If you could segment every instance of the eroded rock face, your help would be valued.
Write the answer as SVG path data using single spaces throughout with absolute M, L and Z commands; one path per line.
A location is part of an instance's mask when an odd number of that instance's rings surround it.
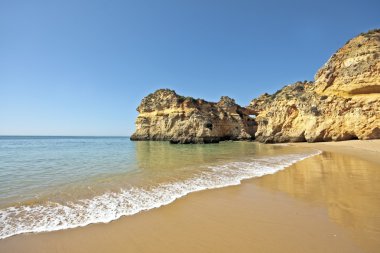
M 362 34 L 350 40 L 331 57 L 328 61 L 315 75 L 316 91 L 323 94 L 334 94 L 342 96 L 348 96 L 362 94 L 380 93 L 380 30 L 374 30 Z
M 314 82 L 299 82 L 285 87 L 272 95 L 265 94 L 254 100 L 245 108 L 239 106 L 230 97 L 222 97 L 218 103 L 213 103 L 202 100 L 179 96 L 173 90 L 159 90 L 143 99 L 138 109 L 139 115 L 136 121 L 136 131 L 130 139 L 135 140 L 168 140 L 174 143 L 210 143 L 222 140 L 248 140 L 255 139 L 259 141 L 268 143 L 285 142 L 298 142 L 337 141 L 353 139 L 373 139 L 380 138 L 380 30 L 374 30 L 353 38 L 337 51 L 317 73 Z
M 133 140 L 164 140 L 173 143 L 213 143 L 222 140 L 252 140 L 256 129 L 255 121 L 249 117 L 250 110 L 237 105 L 234 100 L 228 97 L 222 97 L 218 103 L 214 103 L 203 100 L 180 96 L 171 90 L 165 89 L 161 89 L 145 97 L 137 109 L 139 113 L 136 123 L 136 131 L 131 138 Z
M 258 124 L 256 139 L 262 142 L 289 142 L 306 141 L 310 142 L 323 141 L 337 141 L 353 139 L 371 139 L 380 138 L 380 29 L 356 36 L 335 53 L 323 67 L 315 74 L 315 82 L 300 82 L 286 86 L 275 94 L 271 95 L 265 94 L 252 101 L 248 107 L 259 112 L 256 120 Z
M 252 101 L 249 107 L 259 111 L 257 118 L 258 128 L 256 134 L 256 139 L 261 142 L 269 143 L 288 142 L 299 142 L 306 141 L 310 142 L 329 141 L 338 141 L 354 139 L 369 139 L 380 138 L 380 102 L 379 97 L 366 97 L 362 96 L 342 97 L 335 95 L 321 95 L 315 91 L 316 87 L 313 82 L 299 82 L 294 84 L 286 86 L 277 93 L 271 96 L 266 94 Z

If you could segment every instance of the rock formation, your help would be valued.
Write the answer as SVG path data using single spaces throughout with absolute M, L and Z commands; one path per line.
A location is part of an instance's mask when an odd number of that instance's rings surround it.
M 371 139 L 380 138 L 380 30 L 374 30 L 359 35 L 349 41 L 331 57 L 328 61 L 316 74 L 314 82 L 299 82 L 286 86 L 272 95 L 265 94 L 254 100 L 245 108 L 238 106 L 232 98 L 224 97 L 217 103 L 208 102 L 203 100 L 180 96 L 171 90 L 159 90 L 143 99 L 138 109 L 139 115 L 136 121 L 136 131 L 130 139 L 135 140 L 168 140 L 174 143 L 210 143 L 222 140 L 250 140 L 254 139 L 265 143 L 306 141 L 310 142 L 323 141 L 337 141 L 353 139 Z
M 341 96 L 364 95 L 376 93 L 380 94 L 380 29 L 363 33 L 356 37 L 350 40 L 330 58 L 326 64 L 319 70 L 315 76 L 316 87 L 316 91 L 321 94 L 330 95 L 334 94 Z
M 248 107 L 259 112 L 257 118 L 258 128 L 255 135 L 257 140 L 263 142 L 285 142 L 306 141 L 310 142 L 323 141 L 337 141 L 353 139 L 369 139 L 380 138 L 380 30 L 375 30 L 360 35 L 349 41 L 331 57 L 327 63 L 315 74 L 315 82 L 300 82 L 286 86 L 281 90 L 272 95 L 265 94 L 253 100 Z
M 380 101 L 379 96 L 360 96 L 342 97 L 335 95 L 323 95 L 316 92 L 315 90 L 318 86 L 311 82 L 299 82 L 287 86 L 275 94 L 271 95 L 265 94 L 252 101 L 249 107 L 259 111 L 256 121 L 258 126 L 255 136 L 258 141 L 267 143 L 288 142 L 297 142 L 306 141 L 310 142 L 327 141 L 339 141 L 353 139 L 369 139 L 380 138 Z
M 131 140 L 164 140 L 173 143 L 214 143 L 223 140 L 252 140 L 256 129 L 255 121 L 250 118 L 250 110 L 237 105 L 234 100 L 228 97 L 222 97 L 218 103 L 208 102 L 204 100 L 181 96 L 177 94 L 172 90 L 165 89 L 161 89 L 145 97 L 137 109 L 139 113 L 136 123 L 136 132 L 131 136 Z

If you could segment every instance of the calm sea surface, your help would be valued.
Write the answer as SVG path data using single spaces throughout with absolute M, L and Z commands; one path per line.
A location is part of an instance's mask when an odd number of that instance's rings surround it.
M 48 231 L 84 226 L 91 223 L 112 221 L 124 215 L 130 215 L 167 204 L 191 192 L 239 184 L 242 180 L 274 173 L 302 159 L 319 153 L 315 150 L 307 150 L 281 145 L 266 145 L 250 142 L 224 142 L 219 144 L 199 145 L 174 145 L 164 142 L 132 142 L 126 137 L 4 137 L 0 138 L 0 239 L 22 233 Z

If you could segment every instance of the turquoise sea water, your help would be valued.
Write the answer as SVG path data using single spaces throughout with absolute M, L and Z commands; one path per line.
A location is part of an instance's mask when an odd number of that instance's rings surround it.
M 132 142 L 126 137 L 4 137 L 0 138 L 0 239 L 22 233 L 48 231 L 84 226 L 91 223 L 112 221 L 124 215 L 130 215 L 167 204 L 191 192 L 239 184 L 241 180 L 270 174 L 282 169 L 293 163 L 319 153 L 315 150 L 299 149 L 283 145 L 266 145 L 250 142 L 223 142 L 219 144 L 199 145 L 174 145 L 164 142 Z

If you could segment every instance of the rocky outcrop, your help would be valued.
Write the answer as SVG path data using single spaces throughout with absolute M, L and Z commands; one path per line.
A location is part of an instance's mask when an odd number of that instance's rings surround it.
M 218 103 L 208 102 L 204 100 L 181 96 L 177 94 L 173 90 L 161 89 L 145 97 L 137 109 L 139 113 L 136 123 L 136 132 L 131 136 L 131 140 L 160 140 L 169 141 L 172 143 L 214 143 L 223 140 L 252 140 L 256 129 L 256 124 L 254 120 L 250 118 L 250 109 L 244 108 L 236 104 L 234 100 L 228 97 L 222 97 Z
M 371 139 L 380 138 L 380 30 L 376 30 L 360 35 L 349 41 L 331 57 L 327 63 L 315 74 L 315 82 L 299 82 L 286 86 L 281 90 L 272 95 L 265 94 L 252 101 L 248 108 L 258 111 L 257 121 L 258 127 L 255 135 L 257 140 L 263 142 L 291 142 L 306 141 L 310 142 L 323 141 L 339 141 L 353 139 Z
M 286 142 L 298 142 L 337 141 L 353 139 L 371 139 L 380 138 L 380 30 L 374 30 L 359 35 L 349 41 L 331 57 L 328 61 L 316 74 L 314 82 L 299 82 L 286 86 L 272 95 L 265 94 L 255 99 L 246 108 L 238 106 L 232 98 L 222 97 L 218 104 L 188 97 L 183 97 L 170 90 L 165 89 L 156 91 L 143 99 L 138 109 L 139 115 L 136 121 L 136 132 L 132 135 L 131 140 L 167 140 L 173 143 L 211 143 L 223 140 L 256 140 L 267 143 Z
M 317 93 L 328 95 L 350 96 L 363 94 L 364 95 L 375 93 L 380 93 L 380 30 L 373 30 L 366 33 L 364 33 L 350 40 L 330 58 L 326 64 L 319 70 L 315 76 L 316 88 Z
M 355 97 L 342 97 L 335 95 L 321 95 L 315 91 L 316 87 L 313 82 L 300 82 L 286 86 L 275 94 L 271 95 L 265 94 L 252 101 L 249 107 L 259 111 L 258 115 L 256 119 L 258 126 L 255 136 L 258 141 L 267 143 L 288 142 L 299 142 L 306 141 L 310 142 L 327 141 L 338 141 L 354 139 L 369 139 L 380 138 L 380 102 L 379 97 L 365 97 L 361 96 Z

